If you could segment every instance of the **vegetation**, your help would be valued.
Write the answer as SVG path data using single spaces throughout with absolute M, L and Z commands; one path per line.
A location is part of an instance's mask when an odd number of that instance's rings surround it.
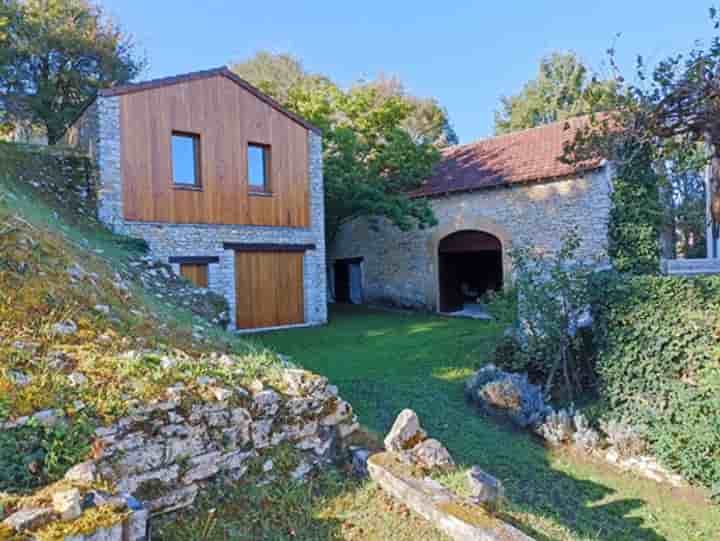
M 670 277 L 642 276 L 631 278 L 610 275 L 601 279 L 591 290 L 596 291 L 594 303 L 599 322 L 599 353 L 597 367 L 610 417 L 627 419 L 641 428 L 653 451 L 665 464 L 692 481 L 709 486 L 720 484 L 720 400 L 717 391 L 720 380 L 720 279 L 716 277 L 690 279 Z
M 512 255 L 520 304 L 521 324 L 526 341 L 521 348 L 511 349 L 513 362 L 505 368 L 529 373 L 534 379 L 543 379 L 545 392 L 549 396 L 556 390 L 571 399 L 587 385 L 593 374 L 592 366 L 588 363 L 582 347 L 582 335 L 579 331 L 580 319 L 588 317 L 587 310 L 589 299 L 588 285 L 594 262 L 585 262 L 578 260 L 579 237 L 573 232 L 565 237 L 558 253 L 551 256 L 526 249 L 516 249 Z M 502 342 L 499 354 L 503 353 L 509 344 Z
M 609 254 L 616 269 L 621 272 L 636 273 L 657 273 L 660 269 L 660 237 L 664 216 L 660 195 L 660 179 L 653 169 L 654 152 L 650 146 L 628 141 L 623 149 L 618 153 L 620 157 L 613 181 L 612 206 L 610 213 L 609 240 Z
M 502 427 L 470 410 L 463 397 L 463 385 L 478 363 L 487 358 L 506 328 L 507 321 L 482 322 L 415 314 L 402 314 L 355 307 L 335 306 L 329 327 L 280 332 L 262 336 L 262 342 L 292 356 L 295 362 L 329 377 L 340 389 L 341 395 L 352 403 L 362 423 L 378 434 L 386 434 L 399 411 L 407 407 L 415 409 L 428 432 L 445 444 L 462 469 L 476 464 L 504 481 L 509 501 L 506 516 L 538 539 L 614 541 L 710 539 L 720 527 L 720 509 L 703 504 L 703 494 L 680 491 L 618 473 L 604 466 L 546 450 L 527 434 Z M 355 525 L 363 519 L 393 527 L 395 518 L 377 512 L 378 508 L 361 502 L 375 490 L 371 484 L 361 490 L 343 489 L 344 504 Z M 396 526 L 389 537 L 367 535 L 365 539 L 406 539 L 414 526 Z M 333 536 L 295 534 L 297 539 L 354 539 L 339 525 Z M 457 486 L 464 483 L 460 472 L 444 480 Z M 335 502 L 321 504 L 322 509 L 338 509 Z M 315 508 L 311 511 L 319 521 L 323 513 Z M 292 514 L 284 524 L 292 528 Z
M 402 230 L 435 225 L 436 221 L 428 202 L 423 199 L 411 199 L 407 193 L 419 187 L 439 158 L 437 147 L 440 138 L 452 139 L 446 114 L 434 103 L 407 95 L 400 84 L 381 80 L 354 86 L 344 91 L 327 77 L 307 73 L 298 60 L 288 56 L 259 53 L 256 57 L 232 67 L 236 72 L 278 100 L 282 105 L 308 119 L 323 130 L 324 153 L 326 232 L 331 240 L 343 224 L 362 216 L 385 218 Z
M 561 53 L 557 52 L 541 60 L 537 78 L 526 83 L 521 92 L 516 95 L 502 98 L 502 110 L 495 112 L 495 133 L 502 134 L 534 127 L 585 114 L 607 111 L 615 107 L 616 97 L 616 82 L 611 80 L 602 80 L 592 73 L 574 53 Z
M 144 61 L 136 53 L 132 40 L 91 0 L 7 0 L 0 3 L 0 123 L 24 121 L 45 126 L 50 143 L 57 141 L 84 105 L 99 89 L 132 80 L 143 69 Z

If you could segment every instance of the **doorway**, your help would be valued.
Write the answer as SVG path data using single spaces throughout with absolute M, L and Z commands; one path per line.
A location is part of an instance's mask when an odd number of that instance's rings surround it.
M 491 234 L 479 231 L 459 231 L 445 237 L 439 244 L 439 311 L 445 313 L 457 312 L 469 306 L 478 305 L 481 297 L 489 290 L 501 290 L 503 282 L 502 246 L 498 238 Z
M 336 302 L 352 304 L 363 304 L 362 267 L 363 257 L 353 258 L 339 259 L 334 262 L 334 289 Z

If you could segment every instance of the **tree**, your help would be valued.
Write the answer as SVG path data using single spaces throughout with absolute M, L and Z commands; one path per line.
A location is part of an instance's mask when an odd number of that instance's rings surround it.
M 611 80 L 600 80 L 592 74 L 574 53 L 561 53 L 557 52 L 541 60 L 537 78 L 526 83 L 521 92 L 513 96 L 501 98 L 502 108 L 495 113 L 495 130 L 497 134 L 502 134 L 533 127 L 584 114 L 612 109 L 615 104 L 616 94 L 616 83 Z
M 101 8 L 87 0 L 4 0 L 0 5 L 0 110 L 6 121 L 26 121 L 46 127 L 49 142 L 56 142 L 87 101 L 100 89 L 132 80 L 144 67 L 144 60 L 136 55 L 133 41 L 104 14 Z
M 706 159 L 694 164 L 697 169 L 708 163 L 710 213 L 712 240 L 715 245 L 720 234 L 720 36 L 714 36 L 707 47 L 698 42 L 687 54 L 678 54 L 664 59 L 649 72 L 641 56 L 637 61 L 637 84 L 628 83 L 617 66 L 614 49 L 609 50 L 610 61 L 613 68 L 620 98 L 613 113 L 591 123 L 577 134 L 575 138 L 566 148 L 566 161 L 582 161 L 593 157 L 614 159 L 625 141 L 632 139 L 642 145 L 650 145 L 654 148 L 656 168 L 664 172 L 668 164 L 682 164 L 697 153 L 698 146 L 706 147 Z M 720 28 L 720 20 L 716 8 L 711 8 L 710 17 L 715 29 Z
M 428 200 L 410 198 L 409 193 L 419 187 L 439 158 L 439 153 L 430 137 L 419 137 L 406 127 L 416 108 L 405 96 L 394 93 L 383 95 L 375 85 L 360 84 L 343 91 L 327 77 L 306 72 L 299 61 L 285 55 L 271 55 L 261 53 L 249 61 L 232 66 L 237 73 L 268 93 L 284 106 L 302 116 L 322 129 L 324 142 L 323 157 L 325 176 L 326 230 L 329 240 L 333 239 L 342 225 L 362 216 L 387 219 L 402 230 L 434 225 L 436 221 Z

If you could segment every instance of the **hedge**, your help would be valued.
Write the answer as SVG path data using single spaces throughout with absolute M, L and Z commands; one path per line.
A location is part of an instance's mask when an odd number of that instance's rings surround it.
M 602 394 L 609 404 L 611 416 L 625 418 L 641 426 L 653 451 L 664 464 L 696 483 L 717 487 L 720 482 L 720 277 L 684 278 L 656 276 L 633 276 L 605 273 L 596 277 L 594 307 L 597 324 L 597 368 Z

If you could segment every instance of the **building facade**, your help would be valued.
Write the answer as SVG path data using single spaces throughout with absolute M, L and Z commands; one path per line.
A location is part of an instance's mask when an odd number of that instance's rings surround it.
M 321 324 L 327 322 L 322 145 L 320 130 L 290 112 L 224 68 L 102 90 L 67 132 L 65 141 L 86 150 L 97 162 L 99 179 L 98 210 L 99 219 L 117 233 L 146 240 L 153 256 L 166 262 L 197 285 L 217 292 L 228 299 L 233 326 L 244 331 Z
M 363 302 L 432 311 L 451 312 L 462 310 L 464 304 L 476 302 L 487 289 L 497 289 L 512 282 L 512 249 L 525 247 L 549 254 L 556 252 L 569 232 L 576 232 L 581 241 L 578 257 L 604 266 L 608 263 L 608 229 L 611 204 L 611 167 L 601 161 L 571 166 L 560 161 L 564 144 L 575 132 L 579 120 L 528 130 L 446 150 L 435 173 L 413 196 L 429 198 L 438 223 L 435 227 L 404 232 L 385 220 L 362 218 L 344 226 L 330 248 L 331 289 L 338 300 L 348 299 L 347 290 L 361 290 Z M 354 281 L 346 279 L 346 266 L 353 270 Z

